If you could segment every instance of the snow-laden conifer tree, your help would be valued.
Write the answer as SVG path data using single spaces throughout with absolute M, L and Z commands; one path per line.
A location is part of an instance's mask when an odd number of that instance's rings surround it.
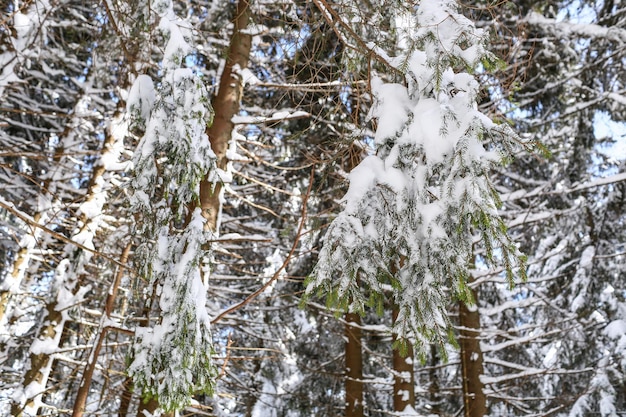
M 477 109 L 478 84 L 471 71 L 479 66 L 493 63 L 491 56 L 484 48 L 485 34 L 457 11 L 456 1 L 422 1 L 416 9 L 416 27 L 407 31 L 407 50 L 398 57 L 389 57 L 379 48 L 371 47 L 405 76 L 405 84 L 389 83 L 374 78 L 372 88 L 376 103 L 371 115 L 378 122 L 374 142 L 376 153 L 368 157 L 349 174 L 350 186 L 345 198 L 345 208 L 329 226 L 318 263 L 308 284 L 307 295 L 319 291 L 327 295 L 329 304 L 361 313 L 367 305 L 381 309 L 387 293 L 399 310 L 393 331 L 402 336 L 414 338 L 418 353 L 430 339 L 443 343 L 450 329 L 446 309 L 451 296 L 472 302 L 467 282 L 477 249 L 474 245 L 480 240 L 484 260 L 492 264 L 502 264 L 511 282 L 516 268 L 524 275 L 523 257 L 509 238 L 498 212 L 499 198 L 488 178 L 489 169 L 507 159 L 517 139 L 506 127 L 495 124 Z
M 199 197 L 199 184 L 206 173 L 215 172 L 215 181 L 219 174 L 215 169 L 215 157 L 206 134 L 207 125 L 211 123 L 213 112 L 202 79 L 189 68 L 182 68 L 184 59 L 192 50 L 186 42 L 185 22 L 176 18 L 170 1 L 161 1 L 151 6 L 160 16 L 159 28 L 167 39 L 163 64 L 163 76 L 157 89 L 147 75 L 139 76 L 130 93 L 128 108 L 134 118 L 134 126 L 142 129 L 145 125 L 145 133 L 139 144 L 134 157 L 135 175 L 131 183 L 132 192 L 131 203 L 138 216 L 138 234 L 141 240 L 136 251 L 135 264 L 148 285 L 146 291 L 155 288 L 155 299 L 159 316 L 155 325 L 137 328 L 129 372 L 144 399 L 155 398 L 163 410 L 179 410 L 189 403 L 193 394 L 199 392 L 210 393 L 213 389 L 215 371 L 211 356 L 213 351 L 209 317 L 205 306 L 208 274 L 206 263 L 209 255 L 203 246 L 210 237 L 205 230 L 205 221 L 199 208 L 189 209 Z

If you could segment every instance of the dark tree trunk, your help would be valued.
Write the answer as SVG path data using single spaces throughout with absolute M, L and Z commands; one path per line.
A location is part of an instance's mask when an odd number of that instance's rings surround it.
M 108 333 L 109 328 L 103 325 L 106 321 L 110 320 L 118 290 L 124 273 L 124 268 L 120 267 L 116 273 L 105 303 L 105 310 L 101 322 L 100 331 L 92 348 L 84 371 L 82 377 L 77 394 L 74 405 L 72 417 L 82 417 L 84 413 L 87 400 L 90 388 L 100 351 Z M 120 258 L 120 263 L 125 264 L 127 263 L 132 246 L 129 242 L 126 246 Z
M 394 377 L 394 382 L 393 401 L 394 411 L 399 412 L 405 411 L 407 407 L 414 407 L 415 401 L 415 393 L 414 388 L 415 384 L 413 362 L 413 349 L 411 344 L 407 341 L 407 347 L 406 352 L 402 352 L 398 349 L 394 349 L 392 361 Z M 393 313 L 393 321 L 396 321 L 398 314 L 398 309 L 394 306 Z M 398 337 L 394 334 L 393 338 L 394 344 Z
M 464 413 L 464 417 L 483 417 L 486 413 L 486 398 L 483 385 L 479 377 L 483 374 L 483 357 L 480 345 L 480 333 L 481 329 L 477 295 L 474 290 L 473 294 L 476 305 L 468 307 L 464 302 L 459 303 L 461 357 L 463 386 Z
M 429 377 L 430 381 L 429 392 L 429 400 L 431 407 L 431 413 L 438 415 L 440 414 L 441 397 L 439 393 L 440 392 L 439 379 L 437 372 L 437 366 L 440 362 L 439 355 L 437 351 L 437 346 L 433 344 L 430 348 L 431 353 L 430 358 L 430 366 Z
M 355 313 L 346 313 L 345 318 L 346 322 L 345 327 L 346 340 L 345 349 L 345 354 L 346 376 L 345 380 L 346 402 L 346 406 L 345 417 L 363 417 L 363 381 L 362 366 L 361 325 L 361 319 L 359 315 Z

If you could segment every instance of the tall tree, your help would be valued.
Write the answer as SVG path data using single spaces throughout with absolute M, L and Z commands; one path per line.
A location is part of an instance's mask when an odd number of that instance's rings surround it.
M 600 4 L 589 2 L 537 2 L 504 5 L 500 8 L 475 7 L 471 12 L 473 18 L 483 20 L 494 32 L 494 41 L 505 39 L 503 46 L 495 48 L 508 65 L 503 66 L 497 80 L 489 80 L 492 110 L 496 115 L 511 110 L 507 115 L 512 123 L 529 138 L 538 138 L 552 153 L 552 158 L 520 157 L 506 170 L 501 170 L 493 179 L 505 194 L 505 215 L 513 233 L 522 244 L 522 250 L 530 255 L 527 283 L 512 291 L 495 276 L 480 271 L 476 288 L 480 291 L 486 377 L 491 412 L 500 414 L 529 413 L 540 408 L 547 414 L 558 412 L 574 415 L 586 411 L 578 405 L 584 403 L 588 410 L 611 410 L 600 405 L 603 395 L 607 406 L 616 399 L 607 387 L 605 376 L 592 377 L 596 362 L 604 360 L 598 349 L 588 349 L 602 335 L 602 302 L 591 301 L 602 292 L 601 258 L 596 259 L 596 250 L 602 245 L 596 234 L 609 225 L 595 217 L 604 196 L 622 180 L 611 173 L 615 163 L 602 155 L 603 139 L 597 132 L 599 118 L 610 114 L 613 122 L 623 120 L 623 113 L 611 103 L 620 97 L 619 64 L 620 49 L 612 36 L 607 36 L 615 22 L 624 12 L 623 8 L 611 2 Z M 607 69 L 605 79 L 603 70 L 590 77 L 603 64 Z M 595 278 L 590 281 L 590 272 L 596 270 Z M 605 250 L 616 253 L 609 243 Z
M 361 320 L 359 315 L 355 313 L 346 313 L 345 318 L 345 324 L 346 344 L 345 348 L 346 376 L 345 388 L 346 394 L 346 409 L 345 413 L 346 417 L 356 417 L 364 415 L 364 410 L 363 403 L 364 399 L 363 390 L 363 364 L 361 327 Z
M 498 197 L 485 175 L 498 157 L 486 150 L 483 141 L 503 152 L 510 150 L 515 137 L 503 127 L 494 125 L 474 108 L 478 85 L 471 74 L 453 71 L 453 67 L 461 63 L 471 68 L 487 57 L 482 45 L 483 33 L 475 29 L 469 20 L 458 14 L 453 2 L 418 8 L 416 29 L 412 46 L 406 54 L 393 59 L 399 71 L 405 72 L 407 86 L 375 81 L 374 92 L 379 102 L 372 115 L 379 118 L 375 139 L 377 154 L 366 158 L 350 175 L 351 185 L 346 197 L 346 207 L 330 226 L 313 278 L 309 281 L 308 294 L 320 289 L 328 295 L 329 304 L 361 313 L 366 305 L 383 303 L 385 285 L 390 286 L 391 297 L 398 307 L 398 316 L 393 331 L 403 337 L 414 335 L 418 352 L 424 353 L 424 346 L 433 339 L 442 345 L 447 338 L 448 330 L 445 288 L 464 301 L 471 301 L 467 281 L 473 231 L 478 232 L 485 247 L 487 260 L 493 262 L 493 245 L 499 249 L 508 275 L 512 280 L 515 264 L 519 264 L 523 273 L 521 256 L 504 231 L 502 221 L 496 212 Z M 357 284 L 356 275 L 361 277 L 361 285 Z
M 221 75 L 217 94 L 213 102 L 213 108 L 217 109 L 214 120 L 207 130 L 212 149 L 215 154 L 217 168 L 225 172 L 229 161 L 227 152 L 233 140 L 233 131 L 234 127 L 233 118 L 239 112 L 243 91 L 243 77 L 239 70 L 247 68 L 251 47 L 252 36 L 246 32 L 252 16 L 251 6 L 248 0 L 239 0 L 234 12 L 233 29 L 224 67 Z M 222 191 L 223 183 L 228 182 L 227 178 L 220 178 L 218 173 L 218 178 L 207 176 L 200 185 L 200 204 L 203 215 L 207 220 L 206 225 L 207 229 L 214 232 L 218 231 L 223 196 Z

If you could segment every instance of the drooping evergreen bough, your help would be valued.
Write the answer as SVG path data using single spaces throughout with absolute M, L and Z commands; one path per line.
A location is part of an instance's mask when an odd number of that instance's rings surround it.
M 467 284 L 479 250 L 483 261 L 494 266 L 501 264 L 509 282 L 513 282 L 515 270 L 524 278 L 524 258 L 507 234 L 504 224 L 498 213 L 499 197 L 489 180 L 490 169 L 506 161 L 520 140 L 506 126 L 498 125 L 477 110 L 479 85 L 471 71 L 494 64 L 494 59 L 485 49 L 486 34 L 458 12 L 456 2 L 427 0 L 418 5 L 406 53 L 396 57 L 387 57 L 389 62 L 405 75 L 405 84 L 386 83 L 379 79 L 372 80 L 372 89 L 376 103 L 371 115 L 377 122 L 374 144 L 376 153 L 366 158 L 349 174 L 350 186 L 344 198 L 345 207 L 329 226 L 319 258 L 306 290 L 308 296 L 316 292 L 325 295 L 330 306 L 362 313 L 367 305 L 382 311 L 385 302 L 390 302 L 400 311 L 392 330 L 403 338 L 409 338 L 423 355 L 423 346 L 433 340 L 442 345 L 450 336 L 450 324 L 447 315 L 448 302 L 454 297 L 471 304 L 472 298 Z
M 163 61 L 163 76 L 156 91 L 149 76 L 139 76 L 129 94 L 128 107 L 135 128 L 146 129 L 134 155 L 135 172 L 131 184 L 131 205 L 139 218 L 137 233 L 140 239 L 134 261 L 146 282 L 146 294 L 155 286 L 159 317 L 154 326 L 137 327 L 128 371 L 144 399 L 155 398 L 164 411 L 180 410 L 190 403 L 193 393 L 213 393 L 216 372 L 211 356 L 213 352 L 209 316 L 205 306 L 207 290 L 209 252 L 203 247 L 210 237 L 205 230 L 205 221 L 199 208 L 186 212 L 199 197 L 199 184 L 206 173 L 219 175 L 215 168 L 215 156 L 206 133 L 207 124 L 211 124 L 213 113 L 207 91 L 198 75 L 188 68 L 182 68 L 183 60 L 192 51 L 186 41 L 185 22 L 176 18 L 170 1 L 162 0 L 151 6 L 160 16 L 159 28 L 168 40 Z

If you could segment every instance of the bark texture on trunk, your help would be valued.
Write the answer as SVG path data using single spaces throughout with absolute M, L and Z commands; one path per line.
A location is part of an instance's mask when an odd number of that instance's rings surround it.
M 30 353 L 29 357 L 30 367 L 26 373 L 22 385 L 23 389 L 37 387 L 36 392 L 27 396 L 26 401 L 23 406 L 19 401 L 14 401 L 11 407 L 11 416 L 20 417 L 24 415 L 34 415 L 38 413 L 39 407 L 39 400 L 45 388 L 51 368 L 52 357 L 52 353 L 35 351 Z M 65 320 L 61 312 L 56 309 L 57 303 L 50 303 L 46 306 L 47 312 L 43 322 L 45 324 L 40 328 L 38 340 L 57 346 L 59 341 Z
M 0 330 L 5 326 L 5 315 L 9 310 L 9 304 L 13 292 L 18 291 L 22 282 L 24 274 L 29 262 L 31 253 L 32 250 L 27 247 L 22 247 L 18 252 L 14 262 L 11 273 L 6 277 L 6 281 L 0 289 Z M 40 230 L 36 228 L 30 236 L 32 239 L 39 240 L 38 234 Z M 41 217 L 41 213 L 38 212 L 32 219 L 39 224 Z M 7 330 L 9 329 L 7 324 Z M 7 322 L 9 321 L 7 317 Z
M 233 21 L 234 27 L 223 72 L 221 76 L 218 93 L 212 104 L 215 112 L 213 124 L 207 130 L 211 146 L 217 158 L 217 167 L 223 170 L 227 168 L 228 161 L 226 155 L 234 126 L 232 119 L 239 111 L 243 92 L 243 80 L 238 71 L 247 67 L 251 48 L 252 36 L 244 32 L 251 18 L 251 8 L 248 0 L 240 0 L 237 5 L 236 11 Z M 213 184 L 207 176 L 200 184 L 200 203 L 203 215 L 207 219 L 206 228 L 214 232 L 218 231 L 221 208 L 222 185 L 219 181 Z
M 459 303 L 461 363 L 462 368 L 464 412 L 464 417 L 482 417 L 487 413 L 486 402 L 486 397 L 480 377 L 483 373 L 483 357 L 480 345 L 480 333 L 481 329 L 477 295 L 474 291 L 473 294 L 476 305 L 469 307 L 463 302 Z
M 439 377 L 437 373 L 437 367 L 440 363 L 440 360 L 436 345 L 432 344 L 430 348 L 430 358 L 429 383 L 430 381 L 429 390 L 429 400 L 431 407 L 431 413 L 435 415 L 441 414 L 440 411 L 441 399 L 440 394 Z
M 346 406 L 345 417 L 363 417 L 363 385 L 362 362 L 362 351 L 361 340 L 362 334 L 361 327 L 361 319 L 359 315 L 355 313 L 346 313 L 345 318 L 346 322 L 345 327 L 346 342 L 345 347 L 345 356 L 346 376 L 345 380 L 346 402 Z
M 409 407 L 414 407 L 415 403 L 415 392 L 414 388 L 415 384 L 413 362 L 413 349 L 411 344 L 407 342 L 408 344 L 406 356 L 403 356 L 397 348 L 393 350 L 392 362 L 394 377 L 394 382 L 393 401 L 394 411 L 399 412 L 405 411 Z M 398 314 L 398 309 L 394 306 L 393 313 L 393 321 L 396 321 Z M 394 343 L 398 338 L 394 333 L 393 338 Z

